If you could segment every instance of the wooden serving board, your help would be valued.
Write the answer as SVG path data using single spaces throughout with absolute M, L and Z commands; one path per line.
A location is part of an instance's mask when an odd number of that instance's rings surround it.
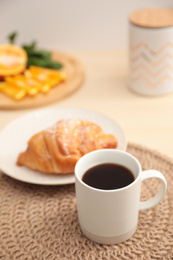
M 18 101 L 16 101 L 7 96 L 2 93 L 0 93 L 0 109 L 21 109 L 37 107 L 47 105 L 51 103 L 55 102 L 63 98 L 72 93 L 76 90 L 82 85 L 84 78 L 84 71 L 82 66 L 80 62 L 67 54 L 59 52 L 55 52 L 54 54 L 53 52 L 53 59 L 63 64 L 63 66 L 62 71 L 66 73 L 67 77 L 66 81 L 63 82 L 51 89 L 47 94 L 39 93 L 36 96 L 32 97 L 26 97 L 22 100 Z

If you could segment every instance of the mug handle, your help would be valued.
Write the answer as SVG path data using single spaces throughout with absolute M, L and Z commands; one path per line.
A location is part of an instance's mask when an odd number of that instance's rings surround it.
M 146 170 L 141 173 L 141 181 L 145 180 L 146 179 L 153 178 L 157 178 L 161 180 L 161 185 L 160 189 L 156 195 L 148 200 L 146 201 L 140 201 L 139 208 L 139 210 L 145 210 L 153 207 L 159 203 L 163 198 L 166 192 L 167 187 L 167 183 L 165 178 L 161 172 L 154 170 Z

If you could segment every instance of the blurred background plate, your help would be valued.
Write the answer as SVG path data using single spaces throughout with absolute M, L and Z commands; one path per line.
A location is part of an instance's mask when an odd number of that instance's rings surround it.
M 32 97 L 25 97 L 23 100 L 17 101 L 14 100 L 1 93 L 0 94 L 0 109 L 20 109 L 37 107 L 50 104 L 63 98 L 77 90 L 82 84 L 84 80 L 84 72 L 82 64 L 76 59 L 67 54 L 59 52 L 55 52 L 54 54 L 53 52 L 53 60 L 54 60 L 63 64 L 63 68 L 60 70 L 66 73 L 67 77 L 66 81 L 63 82 L 53 88 L 46 94 L 38 93 L 36 96 Z
M 126 150 L 126 140 L 124 132 L 117 122 L 104 115 L 88 110 L 79 109 L 75 108 L 60 108 L 56 109 L 40 109 L 25 115 L 16 119 L 7 125 L 0 133 L 0 167 L 1 171 L 11 177 L 21 181 L 35 184 L 48 185 L 58 185 L 74 183 L 75 179 L 74 174 L 68 175 L 56 175 L 44 174 L 40 172 L 31 170 L 25 167 L 16 166 L 16 161 L 18 156 L 20 152 L 24 151 L 27 147 L 27 143 L 31 136 L 51 126 L 61 119 L 75 118 L 86 119 L 97 124 L 108 134 L 114 134 L 118 139 L 118 145 L 117 149 Z

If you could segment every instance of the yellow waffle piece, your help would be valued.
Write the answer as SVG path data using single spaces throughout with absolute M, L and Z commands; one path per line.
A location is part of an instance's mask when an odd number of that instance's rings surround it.
M 40 91 L 44 93 L 47 93 L 50 89 L 66 79 L 66 75 L 62 72 L 60 72 L 56 70 L 44 68 L 34 66 L 30 66 L 28 70 L 25 71 L 25 76 L 29 78 L 32 78 L 39 81 L 40 82 L 42 82 L 42 87 Z
M 15 87 L 20 88 L 25 90 L 28 95 L 33 96 L 37 94 L 40 90 L 42 86 L 42 84 L 38 81 L 35 80 L 31 78 L 27 78 L 26 76 L 22 75 L 16 75 L 18 76 L 10 77 L 5 78 L 5 81 L 10 84 L 14 86 Z
M 20 101 L 19 100 L 23 99 L 26 95 L 27 94 L 25 89 L 19 88 L 21 87 L 16 87 L 10 84 L 11 83 L 4 82 L 0 82 L 0 91 L 5 94 L 12 98 L 12 99 L 16 100 Z
M 39 93 L 43 93 L 45 94 L 52 88 L 56 86 L 60 83 L 66 79 L 66 74 L 57 70 L 50 69 L 33 66 L 30 66 L 24 73 L 23 75 L 18 75 L 5 77 L 5 81 L 1 83 L 0 92 L 1 92 L 15 99 L 15 100 L 19 100 L 26 96 L 26 95 L 30 96 L 34 96 Z

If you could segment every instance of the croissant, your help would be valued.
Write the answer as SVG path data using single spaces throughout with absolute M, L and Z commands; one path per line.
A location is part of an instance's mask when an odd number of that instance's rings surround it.
M 75 119 L 69 119 L 65 120 L 61 120 L 51 127 L 36 134 L 30 138 L 26 151 L 20 153 L 17 159 L 17 166 L 25 166 L 31 169 L 40 171 L 44 173 L 51 173 L 60 174 L 73 173 L 76 162 L 85 154 L 92 151 L 100 149 L 111 148 L 116 148 L 118 143 L 117 137 L 113 135 L 104 133 L 100 126 L 87 120 Z

